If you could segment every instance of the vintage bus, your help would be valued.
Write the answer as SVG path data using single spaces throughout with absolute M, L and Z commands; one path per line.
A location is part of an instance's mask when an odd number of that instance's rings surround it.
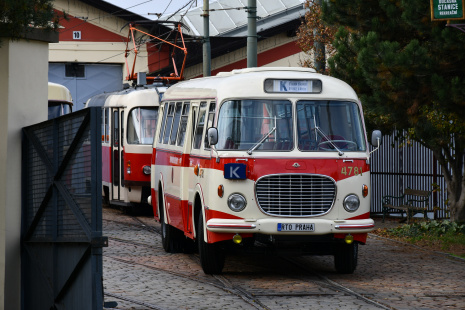
M 341 273 L 354 273 L 358 258 L 358 244 L 366 243 L 367 233 L 374 228 L 374 222 L 370 217 L 370 160 L 361 104 L 354 90 L 344 82 L 306 68 L 265 68 L 243 69 L 178 83 L 165 92 L 160 110 L 160 119 L 154 141 L 151 178 L 152 190 L 149 200 L 152 204 L 155 216 L 161 223 L 163 248 L 169 252 L 194 250 L 194 239 L 198 248 L 202 268 L 206 274 L 221 273 L 227 251 L 235 246 L 245 249 L 262 245 L 275 249 L 295 250 L 303 254 L 334 255 L 336 270 Z M 371 139 L 379 146 L 382 133 L 375 131 Z
M 104 203 L 118 207 L 125 211 L 130 211 L 144 206 L 151 207 L 147 203 L 147 198 L 150 194 L 151 157 L 153 138 L 157 124 L 159 104 L 163 93 L 167 87 L 157 84 L 127 88 L 121 91 L 101 94 L 94 96 L 87 101 L 86 107 L 98 106 L 103 108 L 102 117 L 102 192 Z
M 73 101 L 72 98 L 71 93 L 68 88 L 60 84 L 55 83 L 51 82 L 48 82 L 48 119 L 52 119 L 72 112 Z

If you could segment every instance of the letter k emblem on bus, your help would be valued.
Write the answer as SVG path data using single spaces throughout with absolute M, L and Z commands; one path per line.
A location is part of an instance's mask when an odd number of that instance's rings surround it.
M 227 179 L 246 179 L 246 164 L 238 163 L 228 163 L 230 164 L 225 164 L 224 169 L 224 177 Z

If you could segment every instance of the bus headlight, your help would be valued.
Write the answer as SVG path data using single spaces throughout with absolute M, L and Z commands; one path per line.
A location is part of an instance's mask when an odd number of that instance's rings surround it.
M 343 202 L 343 206 L 346 211 L 350 212 L 354 212 L 358 209 L 360 205 L 360 201 L 357 195 L 353 194 L 351 194 L 346 196 Z
M 149 166 L 144 166 L 143 169 L 143 173 L 146 175 L 150 175 L 151 173 L 151 167 Z
M 232 194 L 228 197 L 228 205 L 231 210 L 237 212 L 241 211 L 245 208 L 247 203 L 245 198 L 243 195 L 236 193 Z

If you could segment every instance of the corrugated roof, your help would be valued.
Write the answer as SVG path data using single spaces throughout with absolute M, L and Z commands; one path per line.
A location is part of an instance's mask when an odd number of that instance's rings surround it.
M 247 35 L 247 0 L 218 0 L 210 3 L 210 36 L 217 36 L 238 37 Z M 257 0 L 257 13 L 258 17 L 257 24 L 257 32 L 259 32 L 299 18 L 305 14 L 304 4 L 304 0 Z M 183 23 L 190 28 L 190 32 L 184 29 L 185 33 L 192 36 L 203 36 L 203 5 L 188 10 L 180 11 L 168 20 L 178 21 L 182 20 Z M 159 18 L 162 20 L 169 17 L 169 15 Z

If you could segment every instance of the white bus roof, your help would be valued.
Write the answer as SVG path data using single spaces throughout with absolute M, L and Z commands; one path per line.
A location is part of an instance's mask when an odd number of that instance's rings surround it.
M 52 82 L 48 82 L 48 100 L 50 101 L 63 102 L 67 102 L 72 104 L 73 100 L 72 99 L 71 93 L 68 88 L 60 84 L 54 83 Z
M 315 70 L 308 68 L 286 67 L 279 68 L 273 67 L 260 67 L 235 70 L 228 72 L 221 72 L 213 77 L 199 78 L 181 82 L 170 87 L 164 94 L 163 100 L 205 99 L 210 98 L 220 101 L 230 98 L 263 98 L 272 96 L 278 98 L 300 97 L 301 98 L 320 98 L 339 100 L 352 100 L 359 101 L 355 92 L 347 83 L 335 78 L 316 73 Z M 317 93 L 277 92 L 270 94 L 265 92 L 264 85 L 266 79 L 281 80 L 320 80 L 322 85 L 321 92 Z

